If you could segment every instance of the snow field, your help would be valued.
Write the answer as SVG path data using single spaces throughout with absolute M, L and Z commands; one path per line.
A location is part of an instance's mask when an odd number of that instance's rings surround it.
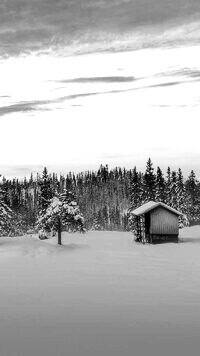
M 85 234 L 63 234 L 63 246 L 56 246 L 56 237 L 49 240 L 41 241 L 35 236 L 0 239 L 0 283 L 1 287 L 0 298 L 0 356 L 7 356 L 163 356 L 199 356 L 200 300 L 200 227 L 196 226 L 180 230 L 180 244 L 142 245 L 134 243 L 132 234 L 120 232 L 89 232 Z

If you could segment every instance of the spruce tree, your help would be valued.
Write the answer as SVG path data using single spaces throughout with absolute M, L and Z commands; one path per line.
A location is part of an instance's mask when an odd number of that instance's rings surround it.
M 132 174 L 131 185 L 130 190 L 131 208 L 132 209 L 134 209 L 141 205 L 142 199 L 142 185 L 141 176 L 137 171 L 136 167 L 134 167 Z
M 159 202 L 165 202 L 166 198 L 166 190 L 165 192 L 166 186 L 162 171 L 161 171 L 160 167 L 157 167 L 157 171 L 155 187 L 155 200 Z
M 167 172 L 165 186 L 165 203 L 168 205 L 172 204 L 171 203 L 171 170 L 169 166 L 167 169 Z
M 150 200 L 154 201 L 155 199 L 155 188 L 156 178 L 154 172 L 153 164 L 150 158 L 149 158 L 146 165 L 146 170 L 143 179 L 144 186 L 144 190 L 143 201 L 146 202 L 150 201 Z
M 39 184 L 40 186 L 39 206 L 39 211 L 43 213 L 45 212 L 48 207 L 53 196 L 52 191 L 51 185 L 51 181 L 46 167 L 45 167 L 42 174 L 42 177 Z

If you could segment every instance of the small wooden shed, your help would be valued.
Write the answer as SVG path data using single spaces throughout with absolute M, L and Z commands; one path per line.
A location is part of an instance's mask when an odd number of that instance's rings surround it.
M 135 217 L 135 230 L 136 240 L 144 243 L 146 242 L 150 243 L 173 242 L 178 242 L 179 228 L 179 217 L 182 213 L 161 202 L 150 201 L 131 212 Z

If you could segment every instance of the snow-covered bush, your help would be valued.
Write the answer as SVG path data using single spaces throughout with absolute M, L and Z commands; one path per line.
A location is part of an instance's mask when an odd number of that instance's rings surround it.
M 40 229 L 42 230 L 39 230 L 39 239 L 42 240 L 48 239 L 47 233 L 44 229 Z
M 135 238 L 136 242 L 137 241 L 141 238 L 138 236 L 137 221 L 135 214 L 134 216 L 129 210 L 128 215 L 128 228 L 127 230 L 132 232 L 134 234 Z
M 179 216 L 179 229 L 189 226 L 190 224 L 186 214 L 181 214 L 183 215 Z

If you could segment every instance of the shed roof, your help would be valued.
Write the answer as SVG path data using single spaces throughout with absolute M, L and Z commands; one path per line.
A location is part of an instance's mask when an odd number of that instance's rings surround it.
M 149 201 L 136 209 L 132 211 L 132 214 L 139 216 L 144 214 L 160 206 L 170 211 L 179 216 L 183 214 L 182 213 L 171 207 L 161 202 L 159 202 Z

